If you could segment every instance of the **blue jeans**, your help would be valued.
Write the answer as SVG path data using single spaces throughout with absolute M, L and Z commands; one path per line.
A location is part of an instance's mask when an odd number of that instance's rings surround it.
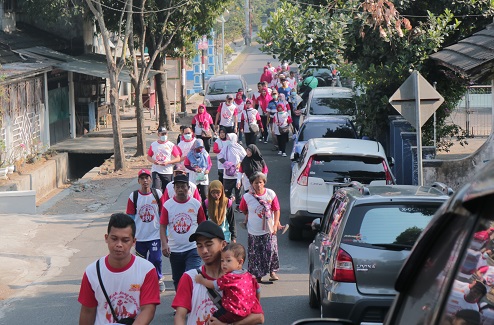
M 137 241 L 135 247 L 136 251 L 136 255 L 149 260 L 155 267 L 158 275 L 158 279 L 161 279 L 162 275 L 162 260 L 161 243 L 161 239 L 149 241 Z
M 172 278 L 175 289 L 176 290 L 180 279 L 184 272 L 192 269 L 196 269 L 200 267 L 202 263 L 201 259 L 197 252 L 196 248 L 183 252 L 171 252 L 170 257 L 170 261 L 172 274 Z

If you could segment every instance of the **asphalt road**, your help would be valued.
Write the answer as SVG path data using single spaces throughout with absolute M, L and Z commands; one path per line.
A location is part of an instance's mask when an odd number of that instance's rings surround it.
M 51 273 L 46 282 L 34 282 L 22 289 L 22 293 L 13 298 L 0 302 L 0 324 L 18 325 L 37 324 L 65 325 L 78 323 L 80 306 L 77 299 L 81 276 L 86 266 L 99 257 L 108 253 L 103 236 L 106 231 L 107 216 L 113 212 L 121 211 L 126 205 L 128 194 L 137 187 L 133 184 L 114 194 L 117 198 L 114 204 L 97 214 L 57 216 L 39 216 L 39 221 L 34 218 L 29 221 L 36 230 L 37 242 L 29 242 L 33 250 L 54 250 L 50 254 L 52 261 L 41 261 L 38 266 L 41 273 Z M 310 238 L 297 242 L 289 241 L 288 234 L 278 236 L 281 267 L 279 274 L 280 280 L 271 284 L 262 284 L 261 303 L 265 312 L 265 324 L 290 324 L 297 319 L 309 317 L 318 317 L 320 311 L 310 309 L 308 303 L 308 284 L 307 251 Z M 277 155 L 276 151 L 271 151 L 272 144 L 258 143 L 269 168 L 267 187 L 272 189 L 277 193 L 281 206 L 281 224 L 288 223 L 289 201 L 290 160 Z M 228 72 L 243 74 L 252 89 L 256 89 L 256 85 L 263 67 L 272 58 L 261 53 L 255 48 L 247 48 L 239 58 L 242 62 L 232 64 L 239 68 Z M 165 257 L 163 265 L 168 290 L 161 295 L 162 299 L 152 324 L 169 324 L 173 323 L 171 303 L 175 293 L 172 289 L 170 265 Z M 55 237 L 59 238 L 64 236 L 68 237 L 62 246 L 50 247 L 47 243 Z M 245 230 L 238 228 L 238 242 L 247 245 L 247 235 Z M 214 168 L 210 175 L 216 175 L 216 160 L 213 154 Z M 4 224 L 8 224 L 8 216 L 0 216 Z M 6 237 L 14 243 L 17 239 Z M 46 265 L 56 265 L 45 270 Z M 291 141 L 286 150 L 291 150 Z M 57 259 L 61 261 L 69 261 L 56 263 Z M 279 65 L 274 60 L 273 65 Z

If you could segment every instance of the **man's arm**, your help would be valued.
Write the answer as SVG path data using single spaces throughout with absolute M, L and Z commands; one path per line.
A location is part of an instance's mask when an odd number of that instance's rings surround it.
M 166 234 L 166 230 L 167 226 L 162 224 L 160 226 L 160 236 L 162 248 L 162 253 L 165 257 L 169 257 L 170 253 L 170 249 L 168 245 L 168 240 Z M 163 210 L 166 210 L 164 207 Z
M 188 312 L 186 308 L 182 307 L 177 307 L 176 309 L 176 313 L 174 317 L 174 325 L 185 325 L 186 323 L 186 317 Z
M 94 325 L 96 317 L 96 307 L 87 307 L 83 305 L 82 304 L 80 312 L 79 325 Z
M 156 306 L 155 304 L 148 304 L 140 306 L 141 310 L 140 314 L 139 314 L 135 320 L 134 325 L 149 325 L 155 316 Z

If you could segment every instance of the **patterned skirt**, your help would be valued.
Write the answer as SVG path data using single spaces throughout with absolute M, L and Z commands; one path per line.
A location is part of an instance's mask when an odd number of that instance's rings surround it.
M 279 260 L 278 251 L 277 236 L 272 234 L 258 235 L 254 235 L 248 234 L 248 271 L 256 277 L 262 277 L 272 272 L 277 272 L 279 269 Z

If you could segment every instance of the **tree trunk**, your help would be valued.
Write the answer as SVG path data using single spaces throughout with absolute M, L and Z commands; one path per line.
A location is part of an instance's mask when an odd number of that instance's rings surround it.
M 109 70 L 110 88 L 110 109 L 112 117 L 112 126 L 114 145 L 114 167 L 115 171 L 126 169 L 124 150 L 121 131 L 120 122 L 119 112 L 118 97 L 118 85 L 116 72 Z
M 169 130 L 173 127 L 173 122 L 171 116 L 172 109 L 170 103 L 168 96 L 166 79 L 164 73 L 155 75 L 156 83 L 156 92 L 158 100 L 159 106 L 159 125 L 164 126 Z M 152 66 L 155 70 L 164 71 L 164 64 L 163 55 L 159 54 Z
M 136 110 L 137 128 L 137 150 L 135 156 L 137 157 L 145 155 L 146 149 L 146 136 L 144 128 L 144 120 L 143 103 L 142 99 L 143 87 L 143 83 L 139 82 L 135 88 L 135 106 Z

